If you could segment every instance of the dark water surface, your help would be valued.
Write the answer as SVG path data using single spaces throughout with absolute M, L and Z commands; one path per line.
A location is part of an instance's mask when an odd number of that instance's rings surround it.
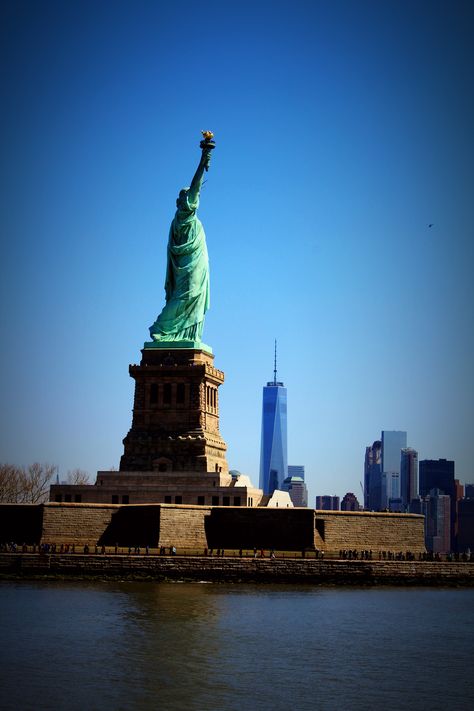
M 474 683 L 472 669 L 474 650 L 474 589 L 357 588 L 159 583 L 0 583 L 0 709 L 19 711 L 33 709 L 158 709 L 168 711 L 326 709 L 441 710 L 474 709 Z

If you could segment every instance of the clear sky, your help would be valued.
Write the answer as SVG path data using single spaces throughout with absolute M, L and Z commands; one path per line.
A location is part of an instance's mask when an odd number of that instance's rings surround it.
M 228 464 L 258 480 L 262 386 L 273 377 L 273 338 L 278 338 L 278 376 L 288 388 L 289 463 L 305 464 L 311 504 L 316 494 L 360 493 L 365 448 L 385 429 L 403 429 L 421 458 L 454 458 L 460 481 L 474 481 L 473 393 L 474 69 L 474 5 L 470 2 L 312 1 L 166 2 L 63 2 L 8 0 L 1 5 L 1 297 L 0 460 L 22 465 L 41 460 L 59 465 L 61 477 L 76 466 L 91 473 L 118 465 L 131 419 L 133 388 L 127 364 L 140 362 L 140 350 L 163 303 L 167 235 L 179 188 L 189 184 L 199 158 L 200 129 L 213 129 L 217 144 L 198 212 L 206 230 L 211 266 L 211 304 L 203 334 L 227 380 L 220 390 L 221 431 L 228 444 Z

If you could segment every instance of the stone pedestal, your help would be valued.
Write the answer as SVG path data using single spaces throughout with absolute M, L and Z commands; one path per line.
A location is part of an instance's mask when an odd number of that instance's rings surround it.
M 142 350 L 142 359 L 140 365 L 130 365 L 129 372 L 135 381 L 135 392 L 132 427 L 123 441 L 124 451 L 120 464 L 120 471 L 195 472 L 208 472 L 227 473 L 226 445 L 219 433 L 218 387 L 224 382 L 224 373 L 213 366 L 214 356 L 201 348 L 155 348 L 150 345 Z

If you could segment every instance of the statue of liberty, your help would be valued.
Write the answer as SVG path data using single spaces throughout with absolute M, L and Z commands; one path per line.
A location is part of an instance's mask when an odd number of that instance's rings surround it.
M 165 283 L 166 303 L 163 309 L 150 329 L 151 337 L 158 347 L 161 342 L 189 342 L 200 343 L 202 335 L 205 314 L 210 304 L 209 263 L 204 229 L 196 214 L 204 172 L 208 170 L 212 151 L 215 147 L 212 131 L 202 131 L 204 138 L 201 142 L 202 155 L 197 169 L 189 188 L 182 188 L 176 201 L 177 209 L 170 228 L 167 252 L 167 266 Z

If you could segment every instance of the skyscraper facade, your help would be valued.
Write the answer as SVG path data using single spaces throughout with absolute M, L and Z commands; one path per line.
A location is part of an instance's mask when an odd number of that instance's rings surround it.
M 458 527 L 457 550 L 463 553 L 469 551 L 474 551 L 474 495 L 473 497 L 461 499 L 458 504 Z
M 263 388 L 261 447 L 259 483 L 265 494 L 272 494 L 275 489 L 282 489 L 284 480 L 288 477 L 287 450 L 287 391 L 283 383 L 277 381 L 276 355 L 276 342 L 275 345 L 274 379 Z
M 419 464 L 419 481 L 420 495 L 424 496 L 428 494 L 431 489 L 436 488 L 440 489 L 444 493 L 455 498 L 455 465 L 454 461 L 442 459 L 436 460 L 421 460 Z
M 401 458 L 401 450 L 407 447 L 407 433 L 404 431 L 382 431 L 382 493 L 381 508 L 389 508 L 391 499 L 399 500 L 401 491 L 400 480 Z
M 382 496 L 381 487 L 381 480 L 382 444 L 380 440 L 376 440 L 371 446 L 366 447 L 364 467 L 364 506 L 366 510 L 378 511 L 382 508 L 381 501 Z
M 340 507 L 341 511 L 360 511 L 360 505 L 357 498 L 353 492 L 347 492 L 344 496 L 341 502 L 341 506 Z
M 323 495 L 316 497 L 316 510 L 334 510 L 338 511 L 340 508 L 340 500 L 338 496 L 334 495 L 334 496 Z
M 308 494 L 306 485 L 302 478 L 298 476 L 288 476 L 283 483 L 283 489 L 288 492 L 292 502 L 295 507 L 308 507 Z
M 288 476 L 291 477 L 300 477 L 304 482 L 305 478 L 305 469 L 304 465 L 292 465 L 288 464 Z
M 305 469 L 304 465 L 287 465 L 288 475 L 284 482 L 284 490 L 288 491 L 291 499 L 295 507 L 308 507 L 308 493 L 305 481 Z
M 457 542 L 459 530 L 459 503 L 464 497 L 464 486 L 457 478 L 454 481 L 455 488 L 455 504 L 456 508 L 455 513 L 455 528 L 454 532 L 455 540 L 456 544 Z M 457 551 L 457 546 L 456 546 Z
M 450 497 L 437 488 L 433 488 L 425 495 L 421 495 L 412 499 L 409 505 L 409 513 L 421 514 L 425 517 L 424 520 L 425 544 L 428 551 L 435 553 L 446 553 L 452 550 L 451 541 L 451 501 Z
M 438 489 L 432 489 L 426 498 L 428 502 L 428 509 L 426 513 L 426 533 L 425 540 L 428 550 L 434 553 L 448 553 L 451 549 L 451 500 L 449 496 L 444 494 Z
M 407 447 L 407 431 L 382 431 L 382 471 L 387 472 L 395 472 L 400 473 L 400 468 L 401 450 Z
M 451 546 L 453 551 L 455 547 L 456 509 L 455 466 L 454 461 L 443 459 L 437 460 L 421 460 L 419 464 L 419 487 L 421 496 L 427 496 L 432 489 L 439 489 L 441 493 L 450 497 L 451 535 Z
M 418 452 L 412 448 L 406 447 L 401 450 L 400 477 L 400 497 L 402 501 L 403 510 L 406 510 L 412 500 L 418 496 Z

